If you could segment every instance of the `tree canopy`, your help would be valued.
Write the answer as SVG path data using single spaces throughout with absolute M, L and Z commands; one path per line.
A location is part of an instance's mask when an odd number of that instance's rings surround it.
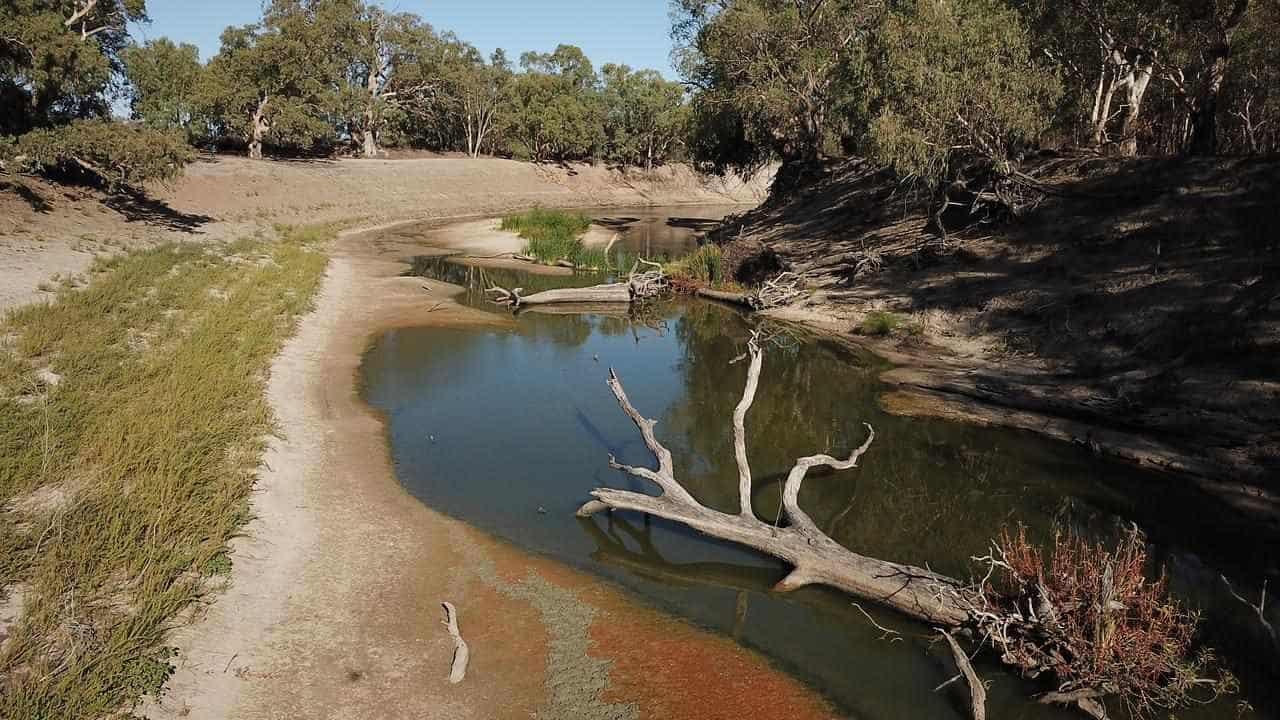
M 904 178 L 940 190 L 966 173 L 1010 178 L 1020 157 L 1037 147 L 1081 146 L 1116 155 L 1277 151 L 1276 60 L 1278 56 L 1277 3 L 1266 0 L 673 0 L 674 59 L 692 93 L 688 143 L 691 159 L 712 170 L 748 169 L 771 157 L 811 166 L 824 157 L 860 155 L 892 167 Z
M 1091 146 L 1105 153 L 1266 153 L 1280 148 L 1280 95 L 1276 94 L 1280 12 L 1274 0 L 672 0 L 673 59 L 683 82 L 619 64 L 596 65 L 574 44 L 524 52 L 515 66 L 501 49 L 487 58 L 465 40 L 373 0 L 267 0 L 258 21 L 224 30 L 219 52 L 203 64 L 195 48 L 163 38 L 133 44 L 127 23 L 146 21 L 145 0 L 11 0 L 0 10 L 0 146 L 8 159 L 33 164 L 35 155 L 17 156 L 18 137 L 38 130 L 41 149 L 65 133 L 68 145 L 82 148 L 86 133 L 75 121 L 109 119 L 114 100 L 126 98 L 133 121 L 152 133 L 176 132 L 192 144 L 283 154 L 342 153 L 378 157 L 391 147 L 493 154 L 543 161 L 593 160 L 646 168 L 686 158 L 711 171 L 749 170 L 775 159 L 810 167 L 825 157 L 860 155 L 890 166 L 906 178 L 939 188 L 976 167 L 998 176 L 1015 171 L 1018 158 L 1037 146 Z M 99 134 L 102 141 L 120 142 L 122 157 L 140 135 Z M 99 163 L 67 163 L 68 153 L 40 152 L 73 170 Z M 156 149 L 172 148 L 169 136 L 152 135 Z
M 145 0 L 10 0 L 0 5 L 0 162 L 4 167 L 17 166 L 90 176 L 113 187 L 173 175 L 191 155 L 184 141 L 159 130 L 131 130 L 109 122 L 111 93 L 118 88 L 130 56 L 127 23 L 146 20 Z M 178 83 L 156 95 L 155 74 L 135 57 L 135 64 L 150 91 L 137 110 L 159 118 L 161 106 L 173 105 L 182 95 Z

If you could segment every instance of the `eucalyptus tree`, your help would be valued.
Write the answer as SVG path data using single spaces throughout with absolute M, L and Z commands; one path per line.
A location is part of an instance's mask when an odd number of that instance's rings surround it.
M 204 135 L 204 129 L 200 125 L 198 96 L 203 69 L 197 48 L 189 44 L 176 44 L 166 37 L 126 47 L 121 54 L 129 87 L 130 108 L 133 117 L 141 121 L 148 127 L 160 129 L 182 129 L 190 140 Z
M 609 160 L 625 165 L 642 166 L 650 170 L 655 164 L 669 161 L 682 143 L 689 120 L 689 109 L 682 84 L 666 80 L 656 71 L 647 69 L 636 71 L 625 65 L 607 64 L 602 69 L 602 97 L 604 109 L 605 155 Z
M 955 172 L 958 166 L 973 160 L 1008 175 L 1019 143 L 1033 142 L 1048 126 L 1060 86 L 1054 70 L 1033 56 L 1029 32 L 1016 12 L 998 0 L 908 0 L 888 14 L 876 37 L 874 58 L 878 110 L 870 124 L 870 141 L 877 157 L 893 166 L 903 177 L 917 177 L 934 184 Z
M 877 0 L 675 0 L 673 7 L 675 54 L 685 81 L 700 89 L 695 102 L 709 107 L 700 111 L 705 117 L 727 112 L 749 120 L 746 140 L 764 151 L 771 151 L 788 160 L 813 161 L 835 148 L 856 114 L 837 110 L 864 95 L 866 45 L 884 5 Z
M 120 52 L 128 43 L 127 23 L 146 19 L 145 0 L 7 0 L 0 4 L 0 134 L 21 134 L 33 128 L 64 124 L 74 118 L 105 117 L 109 114 L 108 93 L 121 68 Z
M 1246 18 L 1250 5 L 1250 0 L 1171 0 L 1175 32 L 1170 42 L 1172 59 L 1163 76 L 1174 86 L 1176 95 L 1181 101 L 1185 115 L 1182 147 L 1189 154 L 1212 155 L 1217 153 L 1219 135 L 1218 130 L 1219 98 L 1228 74 L 1235 36 Z
M 1280 2 L 1263 2 L 1252 10 L 1242 24 L 1234 40 L 1231 58 L 1232 66 L 1224 84 L 1222 101 L 1219 107 L 1226 127 L 1221 134 L 1230 150 L 1248 153 L 1280 152 L 1280 36 L 1276 33 L 1280 25 Z
M 527 52 L 520 58 L 523 71 L 512 78 L 507 91 L 502 130 L 514 153 L 536 161 L 585 159 L 593 156 L 604 140 L 602 107 L 593 66 L 583 52 L 575 46 L 561 45 L 552 53 Z
M 146 20 L 144 0 L 8 0 L 0 5 L 0 170 L 15 167 L 30 170 L 67 172 L 94 179 L 113 189 L 175 174 L 191 157 L 190 150 L 179 136 L 146 128 L 130 128 L 110 120 L 109 93 L 120 85 L 124 64 L 121 55 L 128 43 L 127 23 Z
M 364 157 L 377 157 L 381 151 L 380 137 L 399 119 L 408 116 L 426 116 L 435 110 L 442 97 L 444 43 L 430 25 L 414 14 L 389 11 L 378 5 L 360 0 L 318 0 L 314 5 L 317 43 L 332 46 L 337 81 L 330 95 L 331 110 L 340 124 L 342 132 L 350 137 Z
M 488 63 L 476 49 L 468 44 L 462 44 L 456 62 L 446 63 L 444 82 L 448 108 L 460 121 L 467 154 L 472 157 L 478 157 L 485 147 L 493 142 L 493 136 L 499 127 L 513 73 L 504 51 L 499 48 L 491 56 Z
M 1017 214 L 1023 203 L 1018 199 L 1017 163 L 1021 148 L 1034 144 L 1050 123 L 1060 87 L 1055 70 L 1033 54 L 1030 36 L 1018 13 L 999 0 L 907 0 L 887 15 L 875 41 L 876 111 L 868 132 L 873 157 L 892 166 L 901 177 L 915 179 L 936 192 L 936 227 L 944 233 L 943 212 L 961 200 L 967 208 L 993 207 Z

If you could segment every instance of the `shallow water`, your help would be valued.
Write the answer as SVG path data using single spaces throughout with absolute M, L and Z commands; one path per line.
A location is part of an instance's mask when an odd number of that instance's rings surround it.
M 622 247 L 647 258 L 673 257 L 685 254 L 696 247 L 698 237 L 715 225 L 727 214 L 743 211 L 744 207 L 739 205 L 683 205 L 674 206 L 632 207 L 582 210 L 597 224 L 611 229 L 619 234 Z
M 634 478 L 607 468 L 610 452 L 624 463 L 652 465 L 652 458 L 605 385 L 607 370 L 615 367 L 637 409 L 658 421 L 658 436 L 673 452 L 678 476 L 698 499 L 722 510 L 736 507 L 736 479 L 729 419 L 745 378 L 744 363 L 733 364 L 756 320 L 709 302 L 673 302 L 647 307 L 643 315 L 521 313 L 515 330 L 416 328 L 389 331 L 376 341 L 362 366 L 367 399 L 386 413 L 393 457 L 400 480 L 423 502 L 518 544 L 617 581 L 650 603 L 756 648 L 830 698 L 850 718 L 965 718 L 968 699 L 962 687 L 933 692 L 954 671 L 942 648 L 929 646 L 929 630 L 863 604 L 879 623 L 903 631 L 906 641 L 886 639 L 840 594 L 815 588 L 780 597 L 767 591 L 786 571 L 780 563 L 665 522 L 628 515 L 579 521 L 573 513 L 594 486 L 642 489 Z M 1145 527 L 1183 596 L 1208 608 L 1219 646 L 1247 659 L 1254 649 L 1232 622 L 1244 623 L 1216 580 L 1219 570 L 1244 581 L 1276 573 L 1274 544 L 1232 527 L 1213 502 L 1195 493 L 1173 491 L 1177 484 L 1097 460 L 1086 452 L 1025 434 L 889 416 L 877 406 L 879 359 L 776 323 L 777 341 L 767 351 L 760 390 L 747 421 L 757 514 L 776 518 L 779 482 L 796 457 L 820 451 L 838 453 L 862 442 L 864 421 L 874 425 L 879 437 L 857 471 L 811 475 L 801 495 L 801 503 L 826 532 L 860 553 L 967 576 L 970 555 L 982 554 L 1000 527 L 1024 522 L 1036 538 L 1047 539 L 1055 523 L 1106 538 L 1131 521 Z M 490 283 L 527 288 L 597 282 L 594 277 L 548 278 L 420 260 L 415 270 L 470 287 L 466 301 L 482 306 L 479 290 Z M 989 681 L 992 718 L 1076 717 L 1029 702 L 1032 689 L 989 662 L 977 668 Z M 1181 717 L 1237 717 L 1234 701 L 1221 701 Z M 1246 680 L 1271 672 L 1245 661 Z M 1229 634 L 1240 646 L 1221 646 Z

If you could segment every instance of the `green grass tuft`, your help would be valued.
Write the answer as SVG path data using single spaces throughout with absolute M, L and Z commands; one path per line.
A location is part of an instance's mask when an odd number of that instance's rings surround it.
M 540 263 L 553 264 L 561 260 L 567 260 L 583 267 L 603 267 L 604 254 L 602 250 L 584 248 L 581 237 L 590 227 L 592 221 L 583 214 L 559 210 L 536 209 L 506 217 L 501 221 L 501 229 L 514 232 L 527 241 L 522 254 L 533 257 Z
M 709 243 L 700 246 L 689 254 L 666 263 L 666 269 L 669 274 L 709 285 L 717 285 L 723 281 L 722 272 L 722 255 L 720 246 Z
M 249 518 L 249 495 L 266 438 L 275 430 L 264 387 L 270 363 L 311 303 L 327 262 L 323 245 L 333 234 L 325 228 L 286 229 L 278 239 L 248 239 L 225 245 L 172 244 L 99 260 L 82 288 L 62 287 L 52 302 L 19 308 L 0 320 L 0 336 L 11 338 L 0 350 L 0 506 L 12 508 L 0 514 L 0 588 L 23 588 L 23 611 L 0 653 L 0 718 L 113 718 L 133 707 L 142 694 L 157 692 L 172 670 L 163 635 L 191 603 L 207 593 L 206 576 L 228 571 L 227 543 Z M 40 379 L 46 368 L 61 377 L 56 384 Z
M 890 334 L 903 323 L 902 317 L 894 313 L 883 311 L 876 311 L 869 314 L 859 326 L 860 334 L 874 336 L 881 336 Z

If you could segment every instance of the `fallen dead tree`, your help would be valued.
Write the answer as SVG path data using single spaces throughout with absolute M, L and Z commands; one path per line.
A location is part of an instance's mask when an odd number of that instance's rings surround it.
M 962 600 L 958 599 L 971 593 L 966 584 L 922 568 L 880 560 L 853 553 L 823 533 L 798 504 L 798 494 L 810 469 L 823 466 L 838 470 L 854 468 L 875 439 L 875 430 L 868 424 L 868 439 L 845 460 L 821 454 L 799 459 L 788 475 L 782 490 L 783 510 L 789 525 L 781 527 L 758 520 L 750 506 L 751 480 L 743 421 L 757 390 L 764 356 L 754 335 L 749 344 L 750 361 L 747 385 L 734 416 L 734 445 L 739 474 L 740 511 L 736 514 L 726 514 L 707 507 L 696 501 L 675 477 L 671 452 L 657 440 L 654 430 L 656 422 L 642 416 L 630 402 L 616 374 L 611 371 L 608 384 L 622 408 L 639 429 L 645 443 L 658 460 L 657 470 L 620 464 L 610 455 L 610 466 L 656 484 L 663 492 L 658 496 L 601 487 L 591 493 L 595 497 L 577 511 L 582 518 L 604 510 L 632 510 L 679 522 L 711 536 L 743 544 L 787 561 L 795 569 L 777 585 L 776 590 L 787 591 L 813 584 L 829 585 L 859 597 L 877 600 L 921 621 L 952 627 L 966 623 L 971 618 L 966 606 L 981 603 L 977 594 Z
M 560 288 L 541 292 L 526 296 L 522 295 L 523 288 L 513 288 L 489 287 L 486 292 L 492 294 L 491 301 L 514 308 L 529 306 L 564 303 L 591 304 L 630 303 L 634 301 L 653 298 L 665 293 L 669 287 L 668 279 L 660 264 L 639 258 L 631 269 L 627 281 L 603 284 L 580 288 Z M 642 265 L 650 269 L 641 270 Z
M 759 335 L 754 333 L 748 343 L 749 364 L 745 389 L 732 417 L 734 454 L 738 471 L 739 507 L 736 513 L 719 512 L 698 502 L 675 477 L 672 453 L 655 437 L 655 421 L 642 416 L 630 401 L 617 375 L 611 369 L 608 384 L 624 413 L 632 420 L 657 462 L 656 469 L 621 464 L 611 454 L 609 466 L 655 484 L 659 495 L 598 487 L 576 513 L 583 519 L 605 511 L 633 511 L 677 522 L 713 537 L 741 544 L 786 561 L 794 568 L 773 589 L 782 593 L 813 584 L 829 585 L 857 598 L 875 601 L 943 631 L 972 694 L 972 711 L 979 719 L 985 712 L 985 689 L 949 632 L 962 631 L 983 646 L 991 646 L 1003 662 L 1026 677 L 1054 681 L 1041 702 L 1072 705 L 1093 716 L 1106 717 L 1104 698 L 1113 697 L 1138 716 L 1210 699 L 1233 687 L 1230 676 L 1204 677 L 1214 670 L 1211 655 L 1191 656 L 1191 639 L 1197 619 L 1168 598 L 1163 577 L 1152 582 L 1145 576 L 1146 550 L 1136 529 L 1115 553 L 1070 536 L 1057 539 L 1048 562 L 1026 540 L 1025 533 L 1003 536 L 988 556 L 974 559 L 986 573 L 980 580 L 965 582 L 922 568 L 856 554 L 825 534 L 797 502 L 807 472 L 814 468 L 854 469 L 877 437 L 869 424 L 866 440 L 845 459 L 819 454 L 798 459 L 783 483 L 781 515 L 787 524 L 769 523 L 757 518 L 751 505 L 752 477 L 746 449 L 745 419 L 758 389 L 763 362 Z
M 581 288 L 562 288 L 545 291 L 526 296 L 522 295 L 523 289 L 519 287 L 508 289 L 497 287 L 489 288 L 487 292 L 492 293 L 494 302 L 515 308 L 527 306 L 560 303 L 629 303 L 633 300 L 630 288 L 627 283 L 610 283 Z
M 750 293 L 741 293 L 702 287 L 696 289 L 695 294 L 705 298 L 738 305 L 754 310 L 764 310 L 789 304 L 805 293 L 800 287 L 798 276 L 790 272 L 784 272 L 773 279 L 765 282 L 761 287 Z

